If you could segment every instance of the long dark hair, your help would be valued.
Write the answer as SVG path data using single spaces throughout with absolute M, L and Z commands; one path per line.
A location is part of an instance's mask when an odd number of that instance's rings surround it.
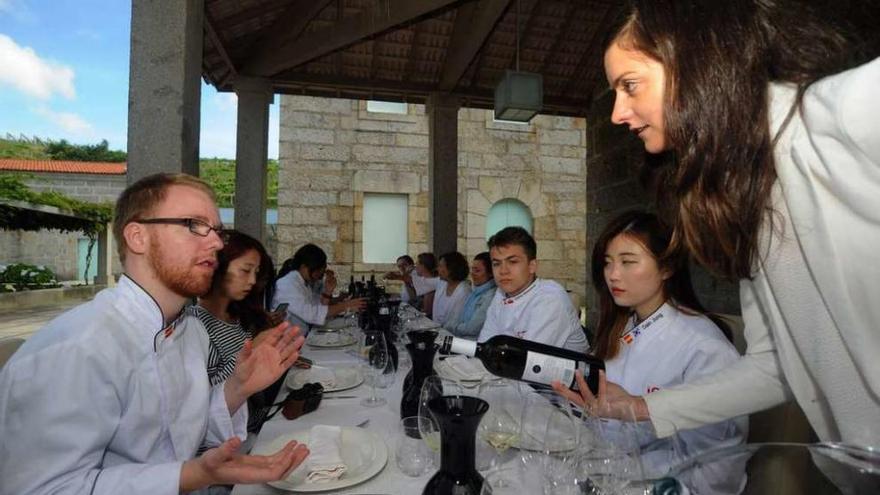
M 306 266 L 310 272 L 327 267 L 327 255 L 321 248 L 316 245 L 310 243 L 302 246 L 295 252 L 293 257 L 286 260 L 279 271 L 277 278 L 280 279 L 292 271 L 297 270 L 302 266 Z
M 820 17 L 808 3 L 789 0 L 691 0 L 631 0 L 631 7 L 615 24 L 605 48 L 613 43 L 640 51 L 660 62 L 665 70 L 664 123 L 670 151 L 666 153 L 666 164 L 654 177 L 658 202 L 672 220 L 671 250 L 688 248 L 698 262 L 717 274 L 731 279 L 751 277 L 758 256 L 758 232 L 765 221 L 772 221 L 770 195 L 776 176 L 768 114 L 768 85 L 772 80 L 798 84 L 798 105 L 807 87 L 817 80 L 868 60 L 877 40 L 857 43 L 855 33 L 825 16 Z
M 225 230 L 227 240 L 222 250 L 218 251 L 218 266 L 214 273 L 212 281 L 212 290 L 222 287 L 230 262 L 242 256 L 249 251 L 253 250 L 257 252 L 260 258 L 258 271 L 255 285 L 247 296 L 239 301 L 231 301 L 227 308 L 229 315 L 239 320 L 243 328 L 254 334 L 267 328 L 268 322 L 265 307 L 265 291 L 274 278 L 274 265 L 271 258 L 261 243 L 251 236 L 235 230 Z
M 640 243 L 656 260 L 660 270 L 667 270 L 671 275 L 664 281 L 662 290 L 667 301 L 681 311 L 690 314 L 706 314 L 693 289 L 687 257 L 680 254 L 673 254 L 668 250 L 671 239 L 671 231 L 656 215 L 642 211 L 629 211 L 610 221 L 598 238 L 592 253 L 591 271 L 594 288 L 598 292 L 600 313 L 596 333 L 596 341 L 591 353 L 602 359 L 611 359 L 618 354 L 620 347 L 619 341 L 632 310 L 615 304 L 605 279 L 605 256 L 608 246 L 615 237 L 622 234 L 630 237 Z M 717 317 L 707 314 L 730 340 L 730 329 Z

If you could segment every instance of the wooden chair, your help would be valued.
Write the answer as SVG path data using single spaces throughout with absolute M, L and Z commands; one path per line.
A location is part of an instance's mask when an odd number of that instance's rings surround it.
M 5 364 L 18 348 L 24 343 L 24 339 L 20 338 L 14 337 L 12 338 L 0 339 L 0 369 L 2 369 Z

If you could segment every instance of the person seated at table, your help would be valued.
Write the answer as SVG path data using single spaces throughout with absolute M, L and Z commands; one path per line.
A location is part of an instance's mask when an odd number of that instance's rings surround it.
M 434 298 L 432 309 L 432 319 L 440 325 L 444 325 L 450 321 L 457 318 L 462 309 L 467 298 L 471 291 L 471 284 L 467 281 L 468 271 L 468 264 L 466 259 L 460 252 L 454 251 L 440 255 L 438 266 L 438 276 L 435 283 Z
M 276 455 L 254 456 L 239 453 L 247 418 L 246 398 L 275 381 L 296 361 L 303 339 L 285 322 L 270 330 L 260 344 L 245 343 L 230 376 L 221 384 L 212 387 L 206 378 L 208 339 L 198 319 L 182 310 L 189 299 L 208 292 L 216 265 L 216 253 L 223 247 L 219 214 L 211 187 L 194 176 L 162 173 L 144 177 L 123 190 L 114 209 L 113 234 L 124 273 L 115 287 L 102 290 L 93 299 L 57 317 L 30 337 L 0 371 L 0 495 L 23 495 L 55 493 L 148 495 L 185 493 L 220 484 L 253 483 L 281 480 L 309 454 L 307 449 L 290 441 Z M 199 446 L 212 446 L 196 458 Z
M 327 269 L 327 254 L 319 247 L 310 243 L 298 248 L 293 257 L 284 262 L 275 282 L 275 289 L 272 299 L 272 309 L 283 303 L 287 303 L 287 320 L 300 327 L 304 335 L 307 335 L 311 327 L 324 325 L 328 319 L 348 310 L 360 311 L 365 307 L 366 301 L 362 298 L 334 302 L 332 294 L 338 282 L 333 271 Z
M 437 268 L 437 260 L 433 253 L 427 252 L 418 254 L 415 269 L 410 272 L 409 276 L 402 278 L 412 298 L 421 298 L 421 305 L 417 307 L 431 319 L 438 275 Z
M 488 309 L 485 322 L 477 340 L 483 342 L 496 335 L 503 334 L 586 353 L 587 341 L 579 322 L 577 313 L 565 289 L 555 281 L 538 278 L 537 246 L 533 237 L 523 227 L 506 227 L 491 237 L 488 242 L 494 278 L 498 288 Z
M 402 285 L 400 293 L 400 298 L 401 302 L 410 303 L 416 300 L 414 289 L 411 287 L 412 283 L 410 278 L 408 277 L 415 267 L 414 260 L 408 255 L 401 255 L 396 261 L 397 271 L 392 271 L 388 272 L 383 276 L 387 280 L 394 280 L 401 281 Z M 410 280 L 408 285 L 405 279 Z M 413 291 L 411 296 L 410 291 Z
M 607 380 L 618 384 L 631 394 L 646 395 L 659 390 L 698 380 L 737 362 L 739 355 L 726 334 L 727 328 L 723 323 L 716 324 L 697 299 L 692 285 L 686 255 L 667 254 L 671 236 L 671 230 L 653 214 L 641 211 L 629 211 L 612 220 L 598 237 L 593 250 L 591 267 L 593 284 L 599 297 L 599 317 L 595 342 L 591 349 L 593 355 L 605 361 Z M 653 434 L 641 435 L 643 464 L 649 476 L 661 476 L 680 459 L 672 458 L 675 453 L 690 456 L 711 448 L 728 447 L 745 443 L 748 419 L 742 416 L 679 433 L 678 447 L 683 452 L 675 452 L 670 438 L 658 439 Z M 744 464 L 732 463 L 723 470 L 699 469 L 686 482 L 693 493 L 738 494 L 745 485 Z M 582 404 L 582 399 L 576 392 L 567 391 L 563 394 Z
M 486 318 L 487 311 L 495 293 L 496 285 L 492 273 L 491 258 L 489 252 L 482 252 L 475 256 L 471 263 L 470 272 L 472 289 L 465 302 L 462 309 L 457 318 L 450 319 L 444 327 L 455 336 L 462 337 L 476 338 L 482 328 Z
M 208 333 L 209 341 L 207 372 L 211 385 L 217 385 L 225 381 L 233 372 L 238 355 L 247 339 L 260 340 L 264 330 L 277 324 L 284 320 L 284 315 L 266 312 L 265 307 L 265 290 L 274 278 L 274 268 L 272 260 L 261 243 L 252 237 L 237 231 L 225 231 L 225 245 L 218 253 L 218 266 L 214 273 L 210 290 L 190 310 L 203 324 Z M 248 432 L 258 432 L 284 378 L 282 378 L 272 385 L 248 398 Z

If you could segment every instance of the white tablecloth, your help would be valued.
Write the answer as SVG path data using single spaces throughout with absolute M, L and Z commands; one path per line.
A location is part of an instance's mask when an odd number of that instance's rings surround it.
M 372 389 L 365 384 L 353 389 L 326 393 L 318 409 L 294 420 L 286 420 L 280 413 L 265 424 L 256 440 L 255 447 L 264 445 L 281 434 L 296 430 L 307 429 L 316 424 L 325 424 L 343 426 L 353 426 L 369 418 L 365 429 L 374 433 L 385 441 L 388 452 L 388 460 L 384 469 L 372 479 L 349 488 L 321 493 L 346 494 L 420 494 L 434 471 L 416 479 L 405 475 L 395 465 L 394 450 L 400 417 L 399 412 L 403 379 L 409 370 L 408 366 L 398 370 L 395 383 L 386 389 L 377 389 L 377 395 L 386 398 L 387 404 L 372 409 L 360 405 L 361 399 L 370 395 Z M 357 345 L 340 348 L 316 348 L 306 344 L 301 353 L 321 366 L 350 365 L 357 363 L 357 358 L 351 354 Z M 258 485 L 236 485 L 232 491 L 233 495 L 269 495 L 291 493 L 262 484 Z M 332 399 L 333 396 L 357 396 L 350 399 Z M 281 394 L 286 394 L 289 390 L 282 386 Z M 293 368 L 289 372 L 294 373 L 301 371 Z

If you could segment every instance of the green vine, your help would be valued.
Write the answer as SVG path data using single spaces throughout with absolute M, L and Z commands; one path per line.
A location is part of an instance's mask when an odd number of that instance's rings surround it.
M 30 189 L 24 182 L 22 176 L 11 174 L 2 174 L 0 178 L 0 200 L 18 201 L 57 208 L 66 215 L 57 215 L 36 210 L 25 209 L 12 205 L 0 204 L 0 228 L 7 230 L 28 230 L 57 229 L 65 232 L 82 231 L 91 237 L 103 231 L 107 223 L 111 222 L 113 217 L 113 206 L 109 203 L 94 203 L 77 200 L 54 191 L 36 192 Z

